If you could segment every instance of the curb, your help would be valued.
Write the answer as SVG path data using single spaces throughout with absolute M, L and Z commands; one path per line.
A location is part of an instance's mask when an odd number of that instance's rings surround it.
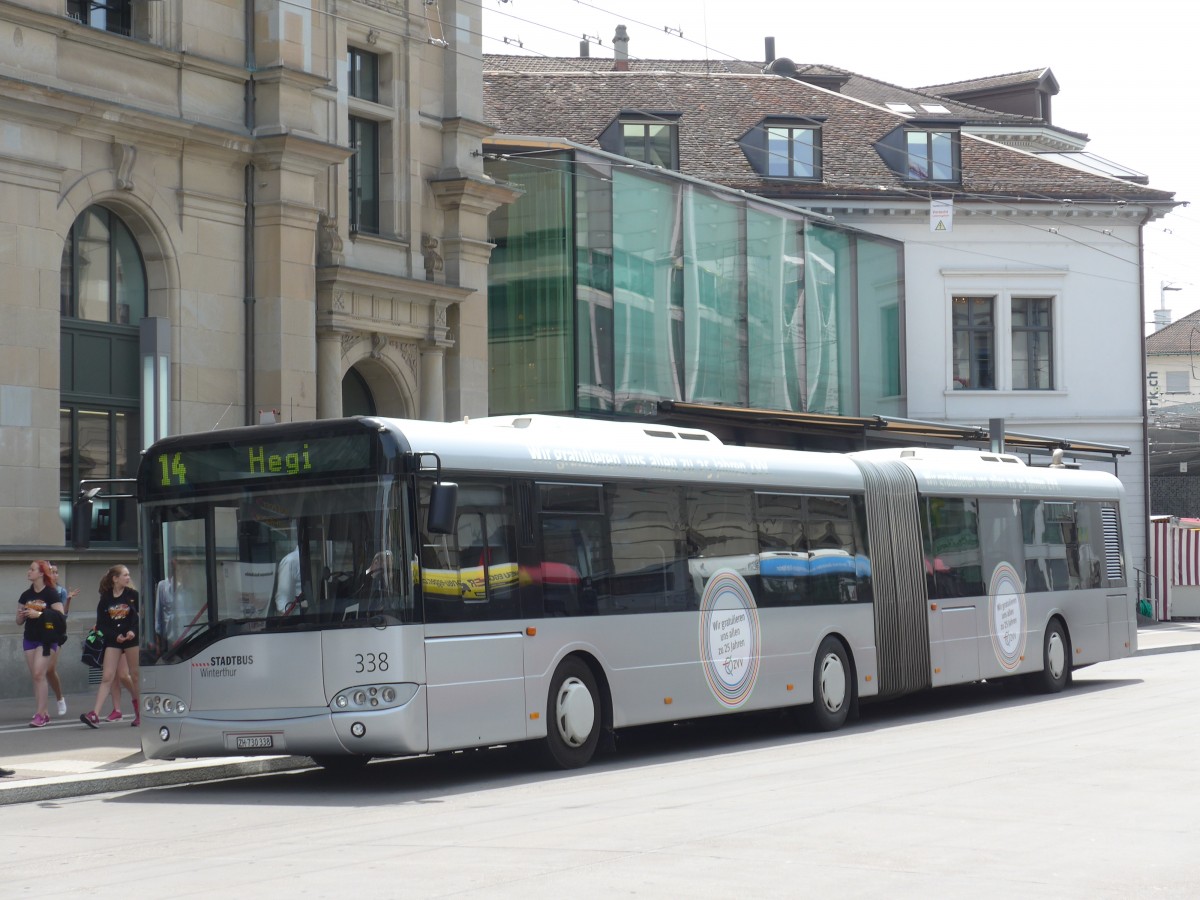
M 0 785 L 0 806 L 39 801 L 55 800 L 127 790 L 213 781 L 245 776 L 311 769 L 314 765 L 310 758 L 301 756 L 285 756 L 230 762 L 195 761 L 173 766 L 140 768 L 120 773 L 100 773 L 18 781 Z
M 1184 652 L 1200 650 L 1200 644 L 1180 644 L 1149 648 L 1140 648 L 1132 655 L 1137 656 L 1144 656 Z

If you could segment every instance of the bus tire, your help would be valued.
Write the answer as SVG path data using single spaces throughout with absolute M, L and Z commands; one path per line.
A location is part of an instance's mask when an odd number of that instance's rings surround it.
M 1031 675 L 1031 686 L 1039 693 L 1056 693 L 1062 691 L 1072 680 L 1072 671 L 1070 645 L 1063 625 L 1060 619 L 1054 618 L 1048 623 L 1043 640 L 1043 671 Z
M 331 754 L 312 756 L 313 761 L 330 775 L 335 776 L 347 776 L 358 772 L 365 768 L 370 761 L 372 757 L 361 755 L 337 755 Z
M 854 694 L 854 678 L 847 651 L 839 639 L 828 635 L 821 643 L 816 654 L 813 673 L 813 701 L 808 711 L 808 722 L 814 731 L 832 731 L 841 728 L 846 722 L 853 704 Z
M 547 720 L 547 735 L 542 745 L 544 761 L 552 768 L 569 769 L 586 765 L 594 755 L 601 732 L 601 701 L 595 678 L 590 668 L 579 657 L 569 656 L 559 664 L 551 680 L 546 707 Z

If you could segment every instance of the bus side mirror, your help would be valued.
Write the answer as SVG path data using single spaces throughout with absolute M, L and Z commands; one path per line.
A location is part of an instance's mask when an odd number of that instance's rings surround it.
M 72 535 L 72 544 L 75 550 L 83 550 L 89 548 L 93 508 L 93 499 L 100 489 L 96 488 L 88 491 L 81 492 L 74 502 L 72 509 L 71 531 Z
M 429 501 L 427 529 L 430 534 L 452 534 L 454 530 L 457 508 L 458 484 L 449 482 L 439 482 L 432 485 L 430 492 Z

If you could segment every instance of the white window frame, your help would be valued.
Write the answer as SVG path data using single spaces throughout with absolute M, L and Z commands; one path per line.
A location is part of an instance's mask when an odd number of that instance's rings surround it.
M 1066 392 L 1067 374 L 1063 345 L 1066 272 L 953 272 L 944 270 L 942 274 L 945 285 L 944 310 L 945 334 L 945 393 L 960 396 L 971 393 L 990 395 L 1009 393 L 1024 397 L 1061 395 Z M 960 296 L 987 297 L 994 299 L 994 339 L 993 388 L 972 389 L 954 388 L 954 338 L 953 299 Z M 1030 298 L 1051 300 L 1052 383 L 1049 388 L 1014 388 L 1012 300 Z

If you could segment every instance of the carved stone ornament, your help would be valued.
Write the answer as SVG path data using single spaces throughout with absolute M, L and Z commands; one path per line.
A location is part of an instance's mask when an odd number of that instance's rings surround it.
M 442 257 L 437 251 L 439 243 L 438 239 L 428 235 L 423 235 L 421 242 L 426 280 L 434 282 L 436 274 L 441 272 L 444 266 Z
M 338 231 L 337 220 L 322 212 L 319 216 L 317 228 L 318 242 L 317 265 L 321 267 L 336 266 L 342 265 L 344 261 L 342 240 Z
M 371 336 L 371 345 L 370 356 L 374 359 L 381 359 L 387 347 L 387 337 L 379 333 L 373 333 Z
M 132 191 L 134 187 L 133 178 L 133 170 L 137 154 L 137 148 L 133 145 L 117 143 L 111 144 L 115 186 L 119 189 L 126 191 Z
M 399 343 L 397 348 L 409 371 L 413 373 L 417 373 L 419 357 L 419 351 L 416 345 L 411 343 Z

